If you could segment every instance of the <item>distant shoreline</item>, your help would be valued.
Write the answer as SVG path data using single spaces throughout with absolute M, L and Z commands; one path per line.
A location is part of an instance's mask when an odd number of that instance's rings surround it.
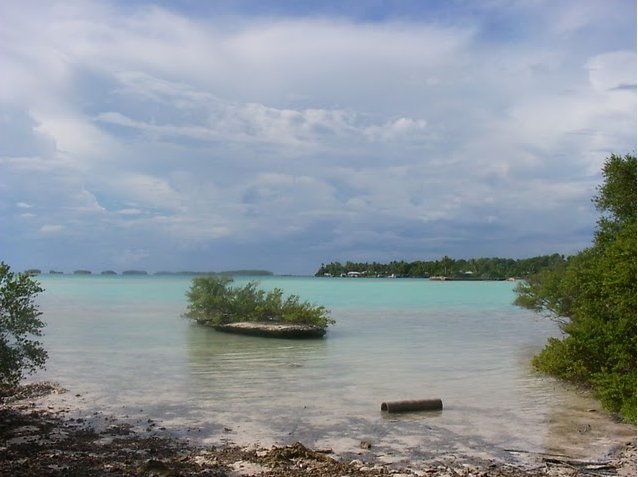
M 379 276 L 365 275 L 353 277 L 349 276 L 327 276 L 284 274 L 278 274 L 268 271 L 253 271 L 247 270 L 212 272 L 182 271 L 174 272 L 165 271 L 151 272 L 140 270 L 129 270 L 120 272 L 109 270 L 98 272 L 80 270 L 71 272 L 53 271 L 46 272 L 29 270 L 24 272 L 32 276 L 91 277 L 171 277 L 228 276 L 254 278 L 266 277 L 283 278 L 351 279 L 370 281 L 386 279 L 391 280 L 449 281 L 480 282 L 491 282 L 514 281 L 523 279 L 518 277 L 496 278 L 466 277 L 443 277 L 439 276 L 423 277 L 401 276 Z

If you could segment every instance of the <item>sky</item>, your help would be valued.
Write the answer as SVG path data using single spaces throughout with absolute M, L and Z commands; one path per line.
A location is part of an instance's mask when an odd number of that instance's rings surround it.
M 636 2 L 632 0 L 440 0 L 364 1 L 180 0 L 174 1 L 0 0 L 0 259 L 16 270 L 188 270 L 266 269 L 280 274 L 313 274 L 322 263 L 351 261 L 436 260 L 446 255 L 453 258 L 496 257 L 522 258 L 554 253 L 570 255 L 590 245 L 598 214 L 591 203 L 607 156 L 636 152 Z

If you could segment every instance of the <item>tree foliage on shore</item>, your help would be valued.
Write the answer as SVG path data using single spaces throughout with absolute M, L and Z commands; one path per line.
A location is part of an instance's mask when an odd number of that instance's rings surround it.
M 233 278 L 226 276 L 206 276 L 194 278 L 187 294 L 189 302 L 185 317 L 194 319 L 200 322 L 209 322 L 215 324 L 224 324 L 249 321 L 256 322 L 277 322 L 312 325 L 324 328 L 335 322 L 328 317 L 329 312 L 325 307 L 311 304 L 307 301 L 303 301 L 296 295 L 284 296 L 283 291 L 278 288 L 267 291 L 258 288 L 258 284 L 252 281 L 243 286 L 232 286 Z
M 41 336 L 44 323 L 38 317 L 42 314 L 34 302 L 35 296 L 43 290 L 29 273 L 14 274 L 5 262 L 0 262 L 0 384 L 16 385 L 26 375 L 34 372 L 44 366 L 48 353 L 41 347 L 41 343 L 33 337 Z
M 601 214 L 592 246 L 563 263 L 542 271 L 518 286 L 516 304 L 548 314 L 559 323 L 563 335 L 562 339 L 552 338 L 532 362 L 539 371 L 591 387 L 607 409 L 620 414 L 628 421 L 636 421 L 636 228 L 636 155 L 611 155 L 603 166 L 603 182 L 593 200 Z
M 365 276 L 391 276 L 417 278 L 426 278 L 432 276 L 461 277 L 471 276 L 478 279 L 489 279 L 524 278 L 552 266 L 565 263 L 565 258 L 558 254 L 523 259 L 501 258 L 488 258 L 454 259 L 446 256 L 439 260 L 405 262 L 407 261 L 395 261 L 385 264 L 374 262 L 353 262 L 349 261 L 344 264 L 337 262 L 322 265 L 314 276 L 322 276 L 327 275 L 338 276 L 352 272 L 358 272 Z

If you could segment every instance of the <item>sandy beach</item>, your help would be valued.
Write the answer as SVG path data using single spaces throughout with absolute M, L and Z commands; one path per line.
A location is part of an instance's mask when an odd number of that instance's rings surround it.
M 24 476 L 39 475 L 53 476 L 76 475 L 189 475 L 238 477 L 243 476 L 292 476 L 311 475 L 331 477 L 344 476 L 526 476 L 636 476 L 636 439 L 618 442 L 605 460 L 590 461 L 558 455 L 538 454 L 531 456 L 530 464 L 524 468 L 493 461 L 477 459 L 470 465 L 465 458 L 462 463 L 453 456 L 418 462 L 401 461 L 390 464 L 379 461 L 375 456 L 374 443 L 363 442 L 357 455 L 337 456 L 331 449 L 309 449 L 301 443 L 261 449 L 258 445 L 236 446 L 229 440 L 227 444 L 215 447 L 193 445 L 186 440 L 173 438 L 159 423 L 149 419 L 139 427 L 98 412 L 90 419 L 71 417 L 74 410 L 51 406 L 46 395 L 69 392 L 51 383 L 33 383 L 27 385 L 0 390 L 0 475 Z

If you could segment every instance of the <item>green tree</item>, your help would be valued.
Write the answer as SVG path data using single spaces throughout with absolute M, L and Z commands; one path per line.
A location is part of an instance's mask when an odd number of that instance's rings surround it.
M 612 154 L 604 164 L 603 171 L 604 183 L 598 187 L 598 195 L 594 197 L 593 201 L 598 209 L 605 214 L 599 222 L 603 230 L 607 223 L 622 224 L 636 220 L 636 194 L 637 190 L 636 175 L 636 156 L 628 154 L 623 157 Z
M 35 296 L 43 290 L 39 285 L 28 273 L 14 274 L 4 262 L 0 262 L 0 383 L 14 385 L 18 383 L 26 374 L 30 374 L 44 366 L 48 354 L 34 337 L 41 336 L 44 323 L 38 317 L 42 314 L 34 302 Z
M 597 188 L 598 193 L 592 200 L 602 214 L 598 222 L 598 228 L 596 234 L 596 243 L 602 245 L 613 242 L 618 234 L 622 232 L 622 228 L 629 226 L 633 223 L 635 228 L 637 211 L 636 206 L 637 181 L 636 168 L 636 157 L 629 155 L 623 156 L 612 155 L 606 162 L 603 168 L 604 183 Z
M 636 156 L 620 156 L 612 155 L 606 161 L 602 171 L 604 181 L 593 201 L 602 215 L 598 223 L 593 245 L 565 262 L 555 261 L 553 266 L 531 277 L 517 288 L 516 304 L 548 314 L 559 323 L 563 335 L 562 339 L 550 339 L 541 353 L 534 358 L 533 363 L 538 370 L 564 379 L 591 387 L 607 409 L 619 413 L 627 420 L 636 422 L 636 171 Z

